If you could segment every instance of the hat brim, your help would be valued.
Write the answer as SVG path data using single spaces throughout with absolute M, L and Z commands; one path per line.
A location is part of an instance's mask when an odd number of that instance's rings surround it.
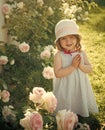
M 56 44 L 58 40 L 62 37 L 69 35 L 78 35 L 81 39 L 81 35 L 77 33 L 78 34 L 74 33 L 70 33 L 68 34 L 62 35 L 55 39 L 54 44 Z

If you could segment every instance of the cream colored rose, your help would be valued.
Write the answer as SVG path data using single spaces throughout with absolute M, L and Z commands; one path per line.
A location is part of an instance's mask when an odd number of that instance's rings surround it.
M 46 92 L 43 88 L 39 87 L 34 87 L 32 91 L 32 93 L 30 93 L 29 98 L 29 99 L 35 103 L 43 104 L 43 98 L 42 97 Z
M 50 58 L 51 54 L 49 50 L 44 50 L 43 53 L 42 51 L 40 55 L 41 59 Z
M 54 77 L 54 71 L 52 67 L 48 66 L 49 67 L 45 67 L 42 73 L 44 78 L 49 79 L 53 79 Z
M 44 107 L 48 112 L 53 113 L 56 108 L 57 104 L 57 100 L 53 93 L 51 92 L 47 92 L 47 93 L 43 95 L 44 103 Z
M 19 9 L 23 9 L 24 5 L 24 3 L 23 2 L 19 2 L 18 4 L 17 2 L 17 6 Z
M 30 47 L 27 43 L 23 42 L 24 43 L 19 44 L 19 47 L 20 51 L 24 53 L 29 51 Z
M 76 114 L 70 111 L 62 110 L 58 111 L 58 112 L 56 116 L 57 123 L 58 129 L 59 130 L 73 130 L 78 122 L 78 118 Z
M 64 110 L 62 110 L 58 111 L 56 117 L 58 130 L 64 130 L 64 121 L 66 110 L 65 108 Z
M 6 56 L 0 56 L 0 65 L 4 65 L 8 63 L 8 57 Z
M 24 127 L 25 129 L 26 130 L 32 130 L 30 126 L 30 116 L 26 116 L 25 118 L 21 119 L 20 120 L 20 125 Z
M 5 90 L 4 89 L 1 93 L 1 97 L 3 102 L 8 102 L 9 101 L 10 95 L 9 91 Z

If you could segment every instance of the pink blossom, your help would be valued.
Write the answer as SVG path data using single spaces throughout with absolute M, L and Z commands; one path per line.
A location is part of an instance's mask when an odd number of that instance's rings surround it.
M 8 57 L 6 56 L 0 56 L 0 65 L 4 65 L 8 63 Z
M 44 77 L 44 78 L 49 79 L 55 78 L 54 77 L 54 72 L 52 67 L 48 66 L 49 67 L 45 67 L 42 73 Z
M 42 88 L 40 87 L 34 87 L 32 92 L 34 93 L 30 93 L 29 98 L 29 99 L 35 103 L 39 103 L 42 104 L 43 102 L 42 96 L 47 92 Z
M 3 90 L 1 93 L 1 97 L 3 102 L 8 102 L 9 100 L 10 94 L 7 90 Z
M 49 58 L 50 58 L 51 54 L 49 50 L 43 50 L 45 51 L 41 52 L 40 56 L 42 59 Z
M 19 44 L 19 47 L 20 51 L 24 53 L 29 51 L 30 47 L 27 43 L 23 42 L 24 43 Z
M 57 104 L 57 100 L 53 93 L 51 92 L 47 92 L 47 93 L 43 95 L 43 99 L 44 99 L 45 106 L 44 106 L 47 111 L 51 113 L 53 113 L 56 108 Z
M 9 4 L 3 4 L 2 8 L 2 12 L 5 14 L 9 14 L 11 9 Z
M 32 129 L 33 130 L 43 130 L 43 121 L 42 116 L 38 113 L 33 113 L 30 117 L 30 126 Z
M 67 112 L 65 116 L 64 123 L 64 130 L 73 130 L 75 122 L 75 116 L 73 112 Z
M 60 112 L 59 110 L 56 116 L 58 129 L 65 130 L 73 130 L 78 121 L 78 118 L 76 114 L 72 112 L 64 110 L 60 110 Z

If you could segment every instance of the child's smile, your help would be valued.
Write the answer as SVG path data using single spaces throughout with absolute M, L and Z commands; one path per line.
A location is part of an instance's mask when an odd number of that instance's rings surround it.
M 73 45 L 72 44 L 68 44 L 65 46 L 69 47 Z

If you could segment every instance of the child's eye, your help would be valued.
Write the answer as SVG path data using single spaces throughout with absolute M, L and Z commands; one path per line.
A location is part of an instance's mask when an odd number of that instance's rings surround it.
M 65 40 L 67 38 L 63 37 L 62 36 L 61 40 Z

